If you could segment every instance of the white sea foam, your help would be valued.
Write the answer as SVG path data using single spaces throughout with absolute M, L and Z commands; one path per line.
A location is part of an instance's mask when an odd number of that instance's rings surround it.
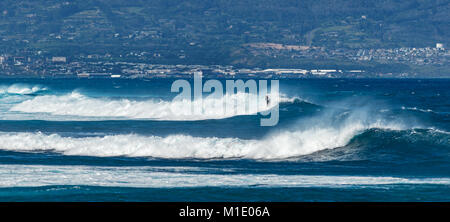
M 122 118 L 139 119 L 174 120 L 192 120 L 215 119 L 227 118 L 232 116 L 253 114 L 270 109 L 275 106 L 280 102 L 291 102 L 299 98 L 289 98 L 282 95 L 272 95 L 274 99 L 269 106 L 261 102 L 254 107 L 250 107 L 246 110 L 238 109 L 239 104 L 246 104 L 250 97 L 245 93 L 227 94 L 220 98 L 215 98 L 205 97 L 202 102 L 198 100 L 190 101 L 178 101 L 152 100 L 139 101 L 126 99 L 91 98 L 75 91 L 65 95 L 49 95 L 39 96 L 32 99 L 21 102 L 11 107 L 9 111 L 28 113 L 44 113 L 52 115 L 69 116 Z M 197 114 L 191 110 L 194 108 L 203 105 L 205 112 Z M 230 109 L 225 109 L 225 107 L 233 107 Z M 257 112 L 251 112 L 252 109 Z M 218 105 L 223 103 L 223 106 Z M 252 103 L 247 104 L 254 105 Z
M 122 187 L 160 188 L 183 187 L 244 187 L 248 186 L 271 187 L 348 187 L 366 185 L 419 184 L 431 184 L 450 185 L 450 178 L 411 178 L 389 177 L 357 176 L 329 176 L 295 175 L 257 174 L 210 174 L 191 172 L 183 172 L 185 169 L 177 170 L 165 171 L 151 167 L 110 167 L 88 166 L 59 166 L 37 165 L 0 165 L 0 187 L 28 187 L 62 185 L 78 185 L 99 186 Z
M 429 109 L 423 109 L 415 107 L 406 107 L 402 106 L 402 108 L 401 106 L 402 110 L 406 110 L 404 109 L 409 110 L 423 112 L 427 113 L 434 112 L 433 110 Z
M 99 157 L 114 156 L 168 158 L 197 158 L 201 159 L 222 158 L 267 159 L 281 159 L 310 154 L 317 151 L 344 146 L 356 135 L 370 128 L 380 128 L 399 129 L 399 126 L 383 124 L 380 120 L 369 124 L 352 120 L 335 127 L 319 126 L 311 126 L 307 129 L 277 132 L 259 140 L 248 140 L 236 138 L 196 137 L 185 135 L 169 135 L 164 137 L 156 136 L 145 136 L 133 134 L 75 138 L 71 137 L 63 137 L 57 134 L 31 133 L 27 132 L 19 133 L 0 133 L 0 149 L 15 151 L 52 151 L 70 155 L 101 156 Z
M 32 94 L 40 91 L 44 91 L 48 89 L 47 88 L 39 85 L 18 84 L 11 84 L 13 85 L 5 86 L 0 86 L 0 94 L 16 94 L 23 95 Z

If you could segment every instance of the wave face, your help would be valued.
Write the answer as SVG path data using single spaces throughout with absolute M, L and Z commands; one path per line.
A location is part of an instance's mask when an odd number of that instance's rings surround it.
M 307 156 L 300 158 L 305 158 L 309 161 L 318 161 L 323 162 L 325 161 L 352 162 L 356 161 L 370 163 L 371 167 L 378 166 L 385 167 L 389 165 L 397 165 L 397 171 L 402 167 L 408 166 L 406 170 L 419 169 L 424 173 L 426 169 L 428 173 L 435 174 L 443 170 L 442 164 L 446 165 L 450 164 L 448 157 L 450 154 L 450 132 L 433 129 L 418 129 L 390 130 L 374 128 L 363 131 L 364 132 L 353 137 L 345 146 L 330 150 L 326 150 Z
M 268 110 L 282 102 L 293 102 L 299 98 L 289 98 L 283 95 L 274 94 L 270 96 L 274 99 L 268 107 L 265 103 L 254 104 L 250 103 L 248 109 L 240 109 L 239 104 L 245 104 L 252 97 L 245 93 L 227 94 L 220 98 L 205 97 L 202 101 L 200 100 L 189 101 L 185 100 L 180 101 L 150 100 L 140 101 L 125 99 L 92 98 L 75 91 L 71 93 L 63 95 L 50 95 L 38 96 L 29 100 L 24 101 L 11 107 L 9 111 L 28 113 L 46 113 L 51 115 L 70 116 L 118 118 L 139 119 L 174 120 L 193 120 L 220 119 L 243 115 L 249 115 Z M 204 112 L 198 114 L 194 112 L 192 108 L 202 106 L 203 103 Z M 231 107 L 231 109 L 225 109 L 225 107 Z M 218 105 L 223 104 L 223 106 Z

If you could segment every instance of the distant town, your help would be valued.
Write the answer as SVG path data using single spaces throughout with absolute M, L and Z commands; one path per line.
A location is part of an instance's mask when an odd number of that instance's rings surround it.
M 327 77 L 331 78 L 344 77 L 411 77 L 407 72 L 394 75 L 390 73 L 376 73 L 361 69 L 348 69 L 292 68 L 238 68 L 227 65 L 191 65 L 181 64 L 177 65 L 151 64 L 143 62 L 147 56 L 159 56 L 145 52 L 135 52 L 118 56 L 129 59 L 135 57 L 139 62 L 119 61 L 110 54 L 93 54 L 76 56 L 69 58 L 56 55 L 52 56 L 39 51 L 25 51 L 22 55 L 4 54 L 0 55 L 0 76 L 5 77 L 42 77 L 65 78 L 72 77 L 83 78 L 189 78 L 196 72 L 201 71 L 205 77 L 222 78 L 247 78 L 302 78 Z M 246 44 L 246 46 L 252 54 L 272 57 L 283 56 L 289 56 L 296 59 L 343 58 L 355 61 L 374 61 L 380 63 L 388 63 L 392 62 L 418 65 L 444 65 L 449 63 L 450 53 L 441 43 L 437 43 L 436 47 L 416 48 L 368 49 L 327 49 L 319 47 L 298 46 L 269 43 Z
M 450 58 L 450 52 L 444 48 L 443 43 L 436 43 L 436 47 L 415 48 L 401 47 L 403 48 L 373 49 L 348 49 L 344 48 L 336 49 L 328 49 L 324 47 L 315 47 L 292 45 L 287 45 L 268 43 L 260 43 L 258 44 L 249 44 L 250 51 L 255 55 L 259 55 L 261 54 L 272 57 L 276 57 L 285 54 L 297 59 L 310 59 L 331 58 L 348 59 L 352 61 L 373 61 L 381 63 L 400 63 L 416 65 L 443 65 L 448 63 Z

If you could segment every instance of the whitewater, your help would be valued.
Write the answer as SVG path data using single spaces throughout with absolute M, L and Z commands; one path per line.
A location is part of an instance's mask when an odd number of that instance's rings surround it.
M 333 127 L 316 127 L 311 125 L 311 129 L 295 131 L 284 131 L 270 135 L 260 140 L 246 140 L 237 138 L 197 137 L 186 135 L 170 135 L 165 137 L 133 135 L 109 135 L 98 137 L 83 137 L 79 138 L 63 137 L 57 134 L 29 133 L 0 133 L 0 149 L 15 151 L 51 151 L 58 152 L 68 155 L 80 155 L 105 157 L 112 156 L 146 157 L 163 158 L 198 158 L 202 159 L 225 158 L 268 159 L 281 159 L 310 154 L 322 150 L 345 146 L 352 138 L 366 130 L 376 128 L 394 130 L 399 130 L 403 127 L 396 125 L 384 125 L 380 120 L 367 125 L 364 122 L 348 122 L 337 128 Z
M 129 99 L 93 98 L 75 91 L 68 94 L 60 95 L 44 95 L 25 100 L 11 107 L 9 111 L 13 112 L 32 113 L 41 113 L 60 116 L 69 116 L 88 117 L 119 118 L 138 119 L 173 120 L 191 120 L 220 119 L 243 115 L 254 115 L 259 112 L 270 110 L 281 103 L 292 102 L 300 99 L 295 97 L 289 98 L 284 95 L 272 94 L 268 95 L 273 99 L 269 107 L 264 101 L 254 104 L 248 102 L 253 96 L 246 93 L 225 94 L 222 98 L 207 97 L 201 100 L 193 100 L 171 101 L 159 99 L 151 99 L 142 101 Z M 198 113 L 193 112 L 194 107 L 203 107 L 203 113 Z M 240 109 L 241 104 L 249 106 L 247 109 Z
M 78 166 L 56 166 L 34 165 L 16 166 L 18 165 L 6 165 L 0 169 L 0 175 L 5 175 L 0 182 L 0 187 L 28 187 L 51 186 L 62 184 L 77 186 L 133 187 L 142 188 L 177 188 L 181 187 L 185 188 L 194 187 L 250 187 L 255 186 L 260 188 L 283 187 L 309 187 L 351 188 L 357 186 L 389 185 L 398 184 L 406 185 L 410 184 L 429 185 L 442 185 L 446 186 L 450 185 L 450 178 L 415 178 L 387 177 L 353 176 L 324 176 L 302 175 L 279 175 L 273 174 L 267 175 L 235 174 L 231 175 L 209 174 L 203 168 L 187 167 L 100 167 Z M 12 171 L 15 172 L 15 176 L 7 173 Z M 233 171 L 233 169 L 227 171 L 228 173 Z
M 16 94 L 17 95 L 26 95 L 35 93 L 40 92 L 46 91 L 47 89 L 48 88 L 40 85 L 32 85 L 32 86 L 25 84 L 13 84 L 11 85 L 0 85 L 0 95 L 3 95 L 8 94 L 12 95 Z

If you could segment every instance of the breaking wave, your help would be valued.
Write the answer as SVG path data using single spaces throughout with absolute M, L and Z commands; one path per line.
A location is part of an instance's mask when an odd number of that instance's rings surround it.
M 48 90 L 46 89 L 48 88 L 38 85 L 37 85 L 17 84 L 11 84 L 13 85 L 6 86 L 2 85 L 1 87 L 0 85 L 0 95 L 10 94 L 11 95 L 26 95 L 33 94 L 39 92 Z
M 192 101 L 187 100 L 169 101 L 152 99 L 143 101 L 124 99 L 97 98 L 89 97 L 75 91 L 71 93 L 63 95 L 44 95 L 33 98 L 14 105 L 9 111 L 28 113 L 46 113 L 52 115 L 94 117 L 141 119 L 172 120 L 190 120 L 219 119 L 231 117 L 239 115 L 249 115 L 268 110 L 280 103 L 287 102 L 292 102 L 300 98 L 289 98 L 283 95 L 279 95 L 275 94 L 271 95 L 272 101 L 267 105 L 265 101 L 253 104 L 250 101 L 248 109 L 241 109 L 240 104 L 245 104 L 253 98 L 245 93 L 227 94 L 220 98 L 213 98 L 209 97 L 203 98 L 203 101 L 196 100 Z M 194 107 L 200 107 L 203 103 L 204 110 L 197 115 L 193 110 Z
M 344 146 L 357 135 L 369 129 L 376 128 L 398 130 L 403 127 L 395 125 L 387 125 L 381 121 L 375 121 L 370 124 L 360 121 L 349 121 L 339 127 L 313 127 L 303 130 L 277 132 L 259 140 L 248 140 L 236 138 L 198 137 L 186 135 L 171 135 L 163 137 L 157 136 L 145 136 L 132 134 L 122 135 L 110 135 L 94 137 L 63 137 L 57 134 L 31 133 L 27 132 L 19 133 L 0 133 L 0 149 L 12 151 L 48 151 L 61 153 L 65 155 L 97 156 L 102 157 L 118 156 L 164 158 L 175 159 L 191 158 L 198 159 L 234 158 L 251 159 L 284 159 L 309 154 L 326 149 L 331 149 Z

